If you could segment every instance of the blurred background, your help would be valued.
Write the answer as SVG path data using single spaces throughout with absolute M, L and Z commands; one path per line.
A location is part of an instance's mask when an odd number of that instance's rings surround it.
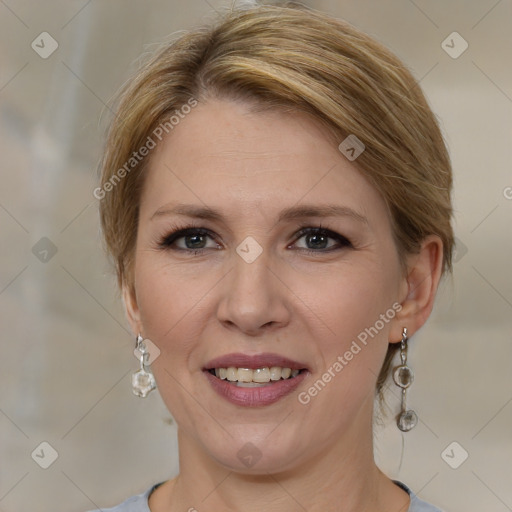
M 102 249 L 94 189 L 97 185 L 96 167 L 110 114 L 106 104 L 156 42 L 208 20 L 213 12 L 227 2 L 208 0 L 113 0 L 47 1 L 0 0 L 0 349 L 0 512 L 42 511 L 77 512 L 114 505 L 156 483 L 173 477 L 178 471 L 176 428 L 157 392 L 142 400 L 131 394 L 131 373 L 137 369 L 133 342 L 113 276 Z M 407 400 L 421 420 L 413 431 L 401 435 L 392 419 L 400 404 L 394 386 L 389 387 L 388 402 L 393 413 L 375 431 L 375 456 L 382 471 L 410 486 L 420 497 L 450 512 L 503 512 L 512 509 L 512 235 L 512 130 L 512 2 L 508 0 L 318 0 L 303 3 L 345 19 L 376 38 L 402 58 L 419 80 L 441 124 L 452 157 L 455 180 L 454 204 L 457 245 L 453 277 L 442 284 L 432 317 L 410 344 L 409 363 L 417 375 Z

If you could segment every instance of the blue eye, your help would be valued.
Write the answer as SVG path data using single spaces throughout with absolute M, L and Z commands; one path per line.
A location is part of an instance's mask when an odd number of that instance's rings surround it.
M 213 249 L 217 250 L 220 248 L 212 232 L 206 228 L 198 227 L 188 227 L 184 228 L 178 228 L 162 238 L 158 245 L 159 249 L 167 249 L 198 254 L 206 250 Z M 304 252 L 314 254 L 329 252 L 343 248 L 349 248 L 353 247 L 352 243 L 345 237 L 337 233 L 319 226 L 320 227 L 305 227 L 295 234 L 295 242 L 291 245 L 296 245 L 297 241 L 303 238 L 305 239 L 307 247 L 299 247 L 298 250 Z M 214 245 L 208 247 L 208 238 L 214 241 Z M 329 244 L 329 238 L 337 243 Z M 182 247 L 177 243 L 183 239 Z
M 351 242 L 345 237 L 339 234 L 321 227 L 307 227 L 298 232 L 298 239 L 305 238 L 307 246 L 309 244 L 313 246 L 312 248 L 308 247 L 304 248 L 303 250 L 310 253 L 317 252 L 326 252 L 338 249 L 342 247 L 352 247 Z M 329 239 L 336 240 L 337 244 L 326 246 Z
M 184 251 L 194 251 L 195 254 L 205 249 L 206 237 L 212 238 L 210 231 L 204 228 L 200 228 L 188 227 L 190 228 L 179 229 L 170 233 L 161 240 L 159 244 L 159 248 L 169 248 Z M 175 247 L 177 241 L 183 239 L 185 242 L 185 247 Z

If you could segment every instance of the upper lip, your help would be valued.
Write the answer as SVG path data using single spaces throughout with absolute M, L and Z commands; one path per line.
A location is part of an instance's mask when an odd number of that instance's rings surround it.
M 252 355 L 241 353 L 231 353 L 213 359 L 206 363 L 203 369 L 208 370 L 216 368 L 224 368 L 233 367 L 253 369 L 276 366 L 278 367 L 295 369 L 299 370 L 303 369 L 307 369 L 307 365 L 278 354 L 270 353 L 264 353 Z

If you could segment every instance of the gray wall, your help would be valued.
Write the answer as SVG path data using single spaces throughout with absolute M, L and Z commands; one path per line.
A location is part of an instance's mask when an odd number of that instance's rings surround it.
M 133 343 L 111 272 L 102 252 L 94 187 L 102 137 L 106 122 L 105 105 L 152 43 L 199 22 L 223 2 L 201 0 L 47 1 L 8 0 L 0 2 L 0 315 L 1 319 L 0 396 L 0 511 L 9 512 L 32 510 L 59 512 L 81 511 L 113 504 L 177 473 L 175 426 L 165 423 L 169 415 L 157 393 L 142 401 L 130 392 L 130 375 L 138 363 L 132 355 Z M 423 498 L 453 512 L 500 512 L 512 509 L 511 461 L 512 457 L 512 326 L 512 185 L 511 160 L 512 68 L 512 3 L 507 0 L 383 0 L 319 0 L 309 5 L 346 19 L 376 37 L 398 54 L 417 76 L 442 124 L 454 165 L 457 251 L 454 278 L 443 283 L 431 320 L 416 336 L 408 358 L 417 376 L 408 398 L 422 420 L 416 429 L 406 435 L 401 467 L 402 438 L 391 418 L 375 434 L 377 463 L 389 476 L 403 480 Z M 440 43 L 455 30 L 470 44 L 467 50 L 456 59 L 447 54 Z M 44 31 L 57 41 L 58 49 L 44 60 L 30 45 Z M 41 442 L 48 442 L 59 456 L 46 470 L 38 465 L 50 462 L 51 449 Z M 397 393 L 390 388 L 388 402 L 397 409 Z M 463 449 L 470 455 L 456 470 L 449 466 L 460 464 Z M 39 53 L 51 48 L 48 38 Z

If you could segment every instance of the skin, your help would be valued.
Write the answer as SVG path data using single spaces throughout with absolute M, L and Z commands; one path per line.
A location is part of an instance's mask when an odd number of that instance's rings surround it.
M 180 474 L 155 490 L 148 501 L 152 512 L 196 509 L 202 511 L 341 511 L 407 512 L 410 497 L 377 468 L 373 458 L 372 418 L 375 383 L 389 343 L 399 342 L 405 326 L 412 337 L 430 315 L 441 273 L 442 243 L 435 235 L 425 239 L 418 254 L 407 256 L 408 271 L 403 274 L 391 233 L 391 221 L 382 196 L 339 151 L 322 127 L 301 113 L 251 112 L 248 104 L 213 98 L 197 106 L 153 151 L 141 199 L 134 269 L 134 287 L 123 287 L 127 315 L 134 333 L 140 332 L 159 347 L 161 354 L 151 365 L 161 396 L 178 425 Z M 311 372 L 295 392 L 266 407 L 240 407 L 224 400 L 209 386 L 201 369 L 209 359 L 232 352 L 274 352 L 306 363 Z M 376 322 L 395 302 L 403 307 L 365 347 L 305 406 L 296 399 L 299 392 L 307 390 L 350 346 L 359 333 Z M 277 222 L 278 212 L 287 207 L 308 204 L 317 206 L 330 203 L 346 206 L 366 218 L 366 223 L 349 216 L 313 217 Z M 174 243 L 179 247 L 204 247 L 198 254 L 158 246 L 177 222 L 182 229 L 190 224 L 211 230 L 213 237 L 181 238 Z M 214 208 L 221 212 L 225 220 L 196 219 L 163 212 L 177 202 Z M 353 246 L 339 245 L 336 239 L 310 236 L 296 236 L 300 228 L 320 225 L 349 239 Z M 236 253 L 237 246 L 248 236 L 254 237 L 264 252 L 250 265 Z M 236 454 L 249 441 L 257 447 L 262 458 L 248 469 Z

